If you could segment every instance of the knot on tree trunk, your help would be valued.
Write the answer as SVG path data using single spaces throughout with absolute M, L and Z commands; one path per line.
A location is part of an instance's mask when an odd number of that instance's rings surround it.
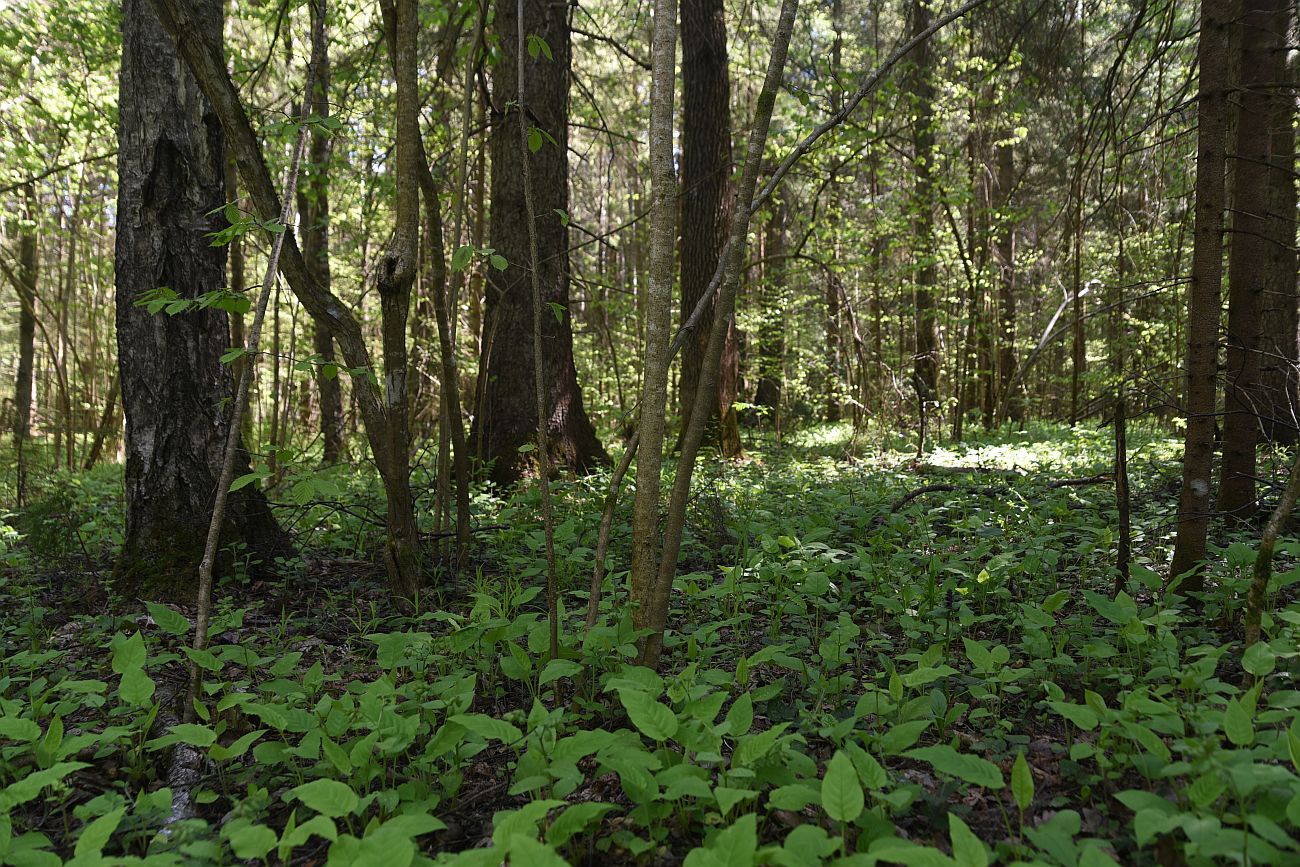
M 378 279 L 378 289 L 382 297 L 391 297 L 403 291 L 414 275 L 414 267 L 410 257 L 400 253 L 390 253 L 385 256 L 382 262 Z

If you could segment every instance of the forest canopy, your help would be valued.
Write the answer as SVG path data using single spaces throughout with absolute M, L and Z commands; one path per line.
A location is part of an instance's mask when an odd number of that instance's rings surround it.
M 14 0 L 0 3 L 0 372 L 0 632 L 0 865 L 788 865 L 1300 865 L 1300 533 L 1300 317 L 1296 138 L 1299 7 L 1283 0 L 374 0 Z

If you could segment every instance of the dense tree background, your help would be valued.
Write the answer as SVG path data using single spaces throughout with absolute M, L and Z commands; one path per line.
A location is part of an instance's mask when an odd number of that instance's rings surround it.
M 19 660 L 1 674 L 0 785 L 0 863 L 59 862 L 97 835 L 136 855 L 162 820 L 221 823 L 188 857 L 326 863 L 363 863 L 390 842 L 396 867 L 439 852 L 457 863 L 678 863 L 699 846 L 742 853 L 729 863 L 1027 863 L 1294 863 L 1300 848 L 1300 718 L 1296 718 L 1294 504 L 1300 496 L 1300 373 L 1296 161 L 1298 7 L 1293 0 L 653 0 L 201 0 L 19 0 L 0 6 L 0 370 L 0 609 L 0 649 Z M 113 680 L 53 666 L 78 628 Z M 220 550 L 216 596 L 197 577 L 210 521 Z M 212 508 L 228 442 L 236 458 L 227 511 Z M 221 767 L 219 792 L 202 789 L 201 751 Z M 48 698 L 65 673 L 94 699 Z M 61 812 L 37 794 L 69 780 Z M 241 377 L 251 384 L 248 411 L 231 415 Z M 89 782 L 79 763 L 123 761 Z M 537 824 L 567 798 L 575 818 Z

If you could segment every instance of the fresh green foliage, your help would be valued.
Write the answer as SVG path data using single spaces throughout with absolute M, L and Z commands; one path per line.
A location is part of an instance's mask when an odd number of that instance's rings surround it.
M 1014 437 L 932 458 L 949 466 L 1028 467 L 1004 497 L 917 498 L 897 514 L 889 504 L 924 482 L 887 455 L 872 468 L 835 461 L 823 440 L 765 457 L 782 471 L 739 465 L 707 479 L 731 542 L 713 549 L 710 508 L 694 515 L 675 611 L 668 673 L 632 666 L 636 636 L 614 571 L 597 626 L 584 633 L 578 622 L 596 522 L 588 480 L 559 484 L 557 543 L 565 602 L 564 658 L 547 660 L 535 494 L 479 504 L 498 525 L 483 572 L 433 609 L 397 616 L 356 585 L 314 589 L 308 606 L 220 603 L 208 651 L 189 651 L 187 612 L 151 602 L 144 613 L 66 617 L 24 601 L 46 592 L 31 559 L 6 578 L 0 701 L 0 860 L 7 864 L 96 863 L 216 864 L 236 860 L 354 864 L 644 863 L 672 856 L 690 865 L 1037 864 L 1071 867 L 1155 863 L 1158 851 L 1176 851 L 1190 864 L 1291 864 L 1300 834 L 1300 694 L 1291 688 L 1300 647 L 1300 606 L 1281 598 L 1268 641 L 1243 656 L 1214 620 L 1240 586 L 1229 556 L 1198 611 L 1139 564 L 1126 591 L 1110 597 L 1109 487 L 1048 488 L 1043 480 L 1096 470 L 1102 439 L 1057 437 L 1040 442 Z M 198 814 L 159 834 L 172 809 L 167 764 L 180 746 L 198 750 L 209 768 L 191 792 Z M 198 662 L 204 679 L 194 724 L 173 719 L 184 658 Z M 346 523 L 315 538 L 336 549 L 349 535 L 374 531 Z M 1135 484 L 1152 491 L 1164 483 L 1155 461 Z M 328 474 L 343 498 L 362 493 L 347 476 Z M 1168 507 L 1157 497 L 1141 502 L 1146 519 Z M 1140 555 L 1157 556 L 1164 537 L 1150 536 Z M 1285 593 L 1294 575 L 1281 572 L 1275 590 Z M 1155 454 L 1167 446 L 1149 438 L 1139 447 Z

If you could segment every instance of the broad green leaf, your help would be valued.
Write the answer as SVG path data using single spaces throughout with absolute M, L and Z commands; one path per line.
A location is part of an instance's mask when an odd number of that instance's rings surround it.
M 243 756 L 252 744 L 265 733 L 266 729 L 258 729 L 247 733 L 227 746 L 215 744 L 208 751 L 209 757 L 214 761 L 225 761 Z
M 499 811 L 493 816 L 493 841 L 498 845 L 504 846 L 515 835 L 534 838 L 539 823 L 544 819 L 551 810 L 566 805 L 564 801 L 553 799 L 540 799 L 529 802 L 518 809 Z
M 822 807 L 832 820 L 845 823 L 855 821 L 863 811 L 865 803 L 863 790 L 852 762 L 844 752 L 837 750 L 827 766 L 822 782 L 821 791 Z
M 512 867 L 569 867 L 568 862 L 557 853 L 550 846 L 524 834 L 513 834 L 506 840 L 505 845 L 510 854 L 509 862 Z
M 735 738 L 748 734 L 753 722 L 753 700 L 751 694 L 747 692 L 736 699 L 733 703 L 724 719 L 724 723 L 728 734 Z
M 335 780 L 325 779 L 318 779 L 291 789 L 290 794 L 308 807 L 323 815 L 336 818 L 350 814 L 358 805 L 359 799 L 355 792 L 346 784 Z
M 452 256 L 451 265 L 453 271 L 461 271 L 465 269 L 471 261 L 474 254 L 474 248 L 470 245 L 462 245 L 456 249 Z
M 142 707 L 148 705 L 155 691 L 155 685 L 151 678 L 140 668 L 131 668 L 122 673 L 119 689 L 119 695 L 122 700 L 129 704 Z
M 578 663 L 571 660 L 561 659 L 551 659 L 543 668 L 539 676 L 539 685 L 544 685 L 560 678 L 571 678 L 582 671 L 582 666 Z
M 724 817 L 740 802 L 756 798 L 759 794 L 757 791 L 719 786 L 713 790 L 713 794 L 718 804 L 720 811 Z
M 810 823 L 796 826 L 787 835 L 781 847 L 781 859 L 776 862 L 790 867 L 821 867 L 825 859 L 839 848 L 839 837 L 829 837 L 827 832 L 819 826 Z
M 99 855 L 113 833 L 117 828 L 126 811 L 126 807 L 121 807 L 95 819 L 88 824 L 79 836 L 74 848 L 74 856 L 81 857 L 95 855 Z
M 333 820 L 323 815 L 317 815 L 303 823 L 292 828 L 286 828 L 279 841 L 279 847 L 287 853 L 294 848 L 303 844 L 314 835 L 332 842 L 338 838 L 337 830 Z
M 1057 713 L 1067 719 L 1081 730 L 1091 730 L 1098 725 L 1099 719 L 1095 711 L 1087 706 L 1061 701 L 1048 701 L 1048 706 Z
M 189 632 L 190 624 L 187 618 L 164 605 L 151 602 L 145 602 L 151 616 L 160 629 L 174 635 L 183 635 Z
M 147 655 L 143 637 L 138 631 L 125 638 L 119 636 L 113 641 L 111 665 L 113 671 L 120 675 L 130 670 L 142 668 L 146 661 Z
M 705 846 L 694 849 L 687 855 L 683 867 L 753 867 L 757 848 L 756 816 L 751 813 L 741 817 L 732 825 L 719 833 Z
M 546 831 L 546 840 L 551 846 L 562 847 L 571 838 L 582 831 L 609 811 L 616 809 L 616 805 L 596 802 L 583 802 L 567 807 L 554 821 Z
M 268 469 L 260 468 L 240 476 L 233 480 L 229 488 L 229 492 L 235 492 L 249 485 L 267 478 L 271 475 Z
M 1017 755 L 1012 768 L 1011 777 L 1011 785 L 1013 796 L 1018 806 L 1021 811 L 1027 810 L 1033 801 L 1035 786 L 1031 769 L 1026 760 L 1022 750 Z
M 499 720 L 484 714 L 471 713 L 469 714 L 456 714 L 448 718 L 448 722 L 456 724 L 486 740 L 496 740 L 507 744 L 511 744 L 522 739 L 523 735 L 517 727 L 503 720 Z
M 228 823 L 222 830 L 222 835 L 229 843 L 236 857 L 245 860 L 260 859 L 276 846 L 278 839 L 276 833 L 265 825 L 252 823 L 247 818 L 238 818 Z
M 208 671 L 218 672 L 222 669 L 222 664 L 213 653 L 207 650 L 197 650 L 188 646 L 181 648 L 187 657 L 198 666 Z
M 888 785 L 888 778 L 885 770 L 874 757 L 855 743 L 848 743 L 846 749 L 862 781 L 865 788 L 872 790 L 882 790 Z
M 382 827 L 373 830 L 360 840 L 350 835 L 342 835 L 330 846 L 327 864 L 331 867 L 370 867 L 375 864 L 381 867 L 407 867 L 414 859 L 417 850 L 411 839 L 399 833 L 392 832 Z
M 929 720 L 914 720 L 892 726 L 880 739 L 880 747 L 887 756 L 899 755 L 916 743 L 920 736 L 931 725 Z
M 437 817 L 424 813 L 406 813 L 395 816 L 384 822 L 381 828 L 385 833 L 396 834 L 412 838 L 432 833 L 446 829 L 447 825 Z
M 781 723 L 771 728 L 755 734 L 743 736 L 737 744 L 732 757 L 733 765 L 737 767 L 747 767 L 753 764 L 765 756 L 775 748 L 779 739 L 788 727 L 788 723 Z
M 860 863 L 867 864 L 877 864 L 882 863 L 907 865 L 905 867 L 952 867 L 956 862 L 933 847 L 923 846 L 895 837 L 890 837 L 875 841 L 871 844 L 868 855 L 872 860 Z
M 678 727 L 678 720 L 670 708 L 641 691 L 633 689 L 619 689 L 619 697 L 633 724 L 640 732 L 656 742 L 668 741 L 676 734 Z
M 948 745 L 936 745 L 909 750 L 905 755 L 909 757 L 930 763 L 937 771 L 989 789 L 1001 789 L 1004 783 L 1000 769 L 992 763 L 980 757 L 959 753 Z
M 0 738 L 15 741 L 36 741 L 41 735 L 41 729 L 39 725 L 31 720 L 14 716 L 0 717 Z
M 771 807 L 792 812 L 798 812 L 810 804 L 820 804 L 821 798 L 820 787 L 814 787 L 802 782 L 778 787 L 770 791 L 767 798 L 767 803 Z
M 1095 845 L 1084 847 L 1079 860 L 1079 867 L 1119 867 L 1117 862 Z
M 1196 806 L 1202 809 L 1206 809 L 1212 805 L 1226 789 L 1226 785 L 1217 771 L 1211 770 L 1196 779 L 1187 789 L 1187 795 Z
M 204 725 L 182 723 L 175 725 L 161 737 L 148 742 L 147 746 L 149 750 L 159 750 L 180 743 L 198 747 L 208 747 L 216 741 L 216 735 L 212 729 Z
M 1246 746 L 1254 742 L 1255 736 L 1254 727 L 1250 715 L 1239 701 L 1235 698 L 1229 698 L 1224 712 L 1223 727 L 1225 733 L 1230 741 L 1237 746 Z
M 983 844 L 964 821 L 955 812 L 949 811 L 948 816 L 950 837 L 953 854 L 953 859 L 959 867 L 987 867 L 989 861 L 987 852 Z
M 49 768 L 32 772 L 0 791 L 0 811 L 25 803 L 38 795 L 45 787 L 59 783 L 72 772 L 91 766 L 87 763 L 81 762 L 59 762 Z
M 1276 656 L 1267 643 L 1257 642 L 1247 649 L 1243 656 L 1243 667 L 1247 672 L 1256 677 L 1262 677 L 1272 672 L 1276 665 Z

